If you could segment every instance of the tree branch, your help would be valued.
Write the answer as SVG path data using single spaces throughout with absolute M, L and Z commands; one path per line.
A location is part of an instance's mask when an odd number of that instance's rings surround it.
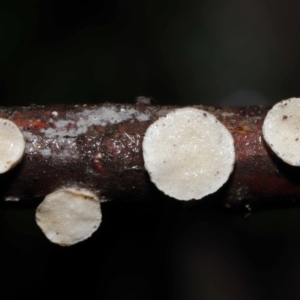
M 143 162 L 142 147 L 143 135 L 150 124 L 176 107 L 172 106 L 153 106 L 141 101 L 134 105 L 112 104 L 108 103 L 97 105 L 61 105 L 0 108 L 0 117 L 9 119 L 16 123 L 24 134 L 26 141 L 25 155 L 22 163 L 9 172 L 0 175 L 0 196 L 3 200 L 2 203 L 17 201 L 24 203 L 35 203 L 42 200 L 46 195 L 63 186 L 77 186 L 91 189 L 104 200 L 113 200 L 122 203 L 155 203 L 157 198 L 161 194 L 150 181 Z M 287 165 L 277 158 L 265 144 L 261 132 L 262 124 L 268 108 L 259 106 L 249 107 L 215 107 L 193 106 L 213 113 L 231 132 L 235 141 L 236 157 L 235 169 L 228 182 L 215 194 L 198 201 L 192 201 L 193 205 L 216 205 L 236 212 L 246 213 L 267 209 L 300 206 L 300 169 Z M 178 201 L 169 199 L 166 195 L 166 201 Z

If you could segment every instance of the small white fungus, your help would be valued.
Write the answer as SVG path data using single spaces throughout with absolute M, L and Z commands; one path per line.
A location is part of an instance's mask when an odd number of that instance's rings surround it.
M 11 121 L 6 119 L 0 118 L 0 173 L 4 173 L 12 168 L 21 161 L 24 154 L 25 148 L 25 141 L 24 137 L 22 133 L 15 123 Z
M 70 246 L 86 239 L 92 235 L 98 228 L 101 222 L 102 217 L 99 199 L 94 193 L 86 189 L 68 188 L 62 188 L 46 196 L 42 203 L 38 207 L 36 211 L 36 220 L 38 225 L 42 230 L 46 236 L 51 242 L 64 246 Z
M 153 183 L 162 191 L 167 195 L 180 200 L 200 199 L 207 195 L 215 192 L 227 181 L 233 169 L 235 160 L 235 155 L 234 142 L 231 134 L 223 124 L 217 120 L 215 116 L 203 110 L 192 108 L 182 108 L 173 111 L 155 121 L 147 130 L 143 142 L 143 152 L 145 167 L 148 172 Z
M 264 121 L 262 130 L 264 139 L 276 155 L 288 164 L 295 166 L 300 166 L 300 98 L 289 98 L 291 99 L 284 100 L 274 105 L 267 115 Z
M 56 111 L 54 111 L 51 113 L 52 117 L 56 118 L 58 116 L 58 112 Z

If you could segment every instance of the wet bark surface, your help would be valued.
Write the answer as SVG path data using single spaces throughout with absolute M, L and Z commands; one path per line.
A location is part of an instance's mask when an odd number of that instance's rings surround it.
M 0 117 L 8 119 L 16 123 L 23 133 L 26 141 L 26 148 L 24 158 L 20 164 L 8 172 L 0 175 L 0 197 L 3 203 L 15 203 L 27 205 L 38 203 L 48 194 L 61 187 L 82 187 L 90 189 L 96 193 L 103 202 L 112 201 L 121 205 L 139 203 L 147 205 L 161 206 L 161 202 L 201 209 L 206 206 L 225 208 L 230 211 L 248 214 L 259 210 L 300 206 L 300 168 L 289 166 L 276 157 L 265 143 L 262 134 L 262 123 L 269 108 L 260 106 L 246 107 L 215 107 L 193 106 L 211 113 L 228 128 L 234 138 L 236 153 L 236 161 L 234 170 L 227 183 L 217 192 L 198 201 L 193 200 L 184 204 L 180 201 L 162 195 L 150 180 L 144 166 L 142 151 L 142 143 L 144 134 L 149 125 L 159 118 L 177 107 L 173 106 L 154 106 L 142 101 L 133 105 L 107 103 L 96 105 L 75 105 L 12 107 L 0 108 Z

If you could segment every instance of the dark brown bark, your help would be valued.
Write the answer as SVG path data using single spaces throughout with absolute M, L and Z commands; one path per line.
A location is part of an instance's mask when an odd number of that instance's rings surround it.
M 154 203 L 161 194 L 150 181 L 143 162 L 142 149 L 143 136 L 148 126 L 161 116 L 175 108 L 170 106 L 154 106 L 143 103 L 127 105 L 105 103 L 100 105 L 40 106 L 0 108 L 0 117 L 12 120 L 20 127 L 26 139 L 26 151 L 22 163 L 7 173 L 0 175 L 0 197 L 3 203 L 19 200 L 23 203 L 28 203 L 32 200 L 41 201 L 45 196 L 61 186 L 79 186 L 92 189 L 104 200 L 113 200 L 122 203 Z M 231 132 L 234 138 L 236 151 L 236 163 L 234 171 L 229 180 L 217 193 L 199 201 L 192 201 L 193 205 L 202 206 L 213 204 L 222 207 L 247 214 L 257 210 L 297 206 L 300 204 L 300 168 L 288 166 L 275 156 L 264 142 L 261 129 L 268 107 L 212 107 L 194 106 L 214 114 Z M 166 197 L 166 201 L 180 202 Z

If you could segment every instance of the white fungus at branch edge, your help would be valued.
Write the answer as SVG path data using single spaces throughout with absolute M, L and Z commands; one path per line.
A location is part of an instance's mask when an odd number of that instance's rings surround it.
M 275 154 L 286 163 L 295 166 L 300 166 L 300 98 L 289 98 L 291 99 L 284 100 L 274 105 L 270 111 L 266 115 L 262 128 L 263 136 L 266 142 L 270 147 Z
M 228 179 L 233 170 L 235 161 L 235 154 L 234 141 L 230 132 L 222 123 L 217 120 L 215 116 L 203 110 L 192 108 L 183 108 L 172 111 L 165 116 L 160 118 L 148 127 L 145 134 L 142 147 L 145 167 L 149 174 L 151 180 L 156 186 L 160 190 L 169 196 L 179 200 L 185 200 L 200 199 L 217 191 Z
M 42 203 L 38 207 L 36 211 L 36 222 L 49 240 L 54 243 L 64 246 L 69 246 L 75 244 L 88 238 L 97 230 L 101 222 L 102 216 L 99 198 L 92 191 L 85 189 L 72 187 L 74 188 L 61 188 L 46 196 Z
M 8 171 L 18 164 L 22 159 L 24 154 L 25 148 L 25 141 L 24 137 L 22 133 L 15 123 L 7 119 L 0 118 L 0 174 Z

